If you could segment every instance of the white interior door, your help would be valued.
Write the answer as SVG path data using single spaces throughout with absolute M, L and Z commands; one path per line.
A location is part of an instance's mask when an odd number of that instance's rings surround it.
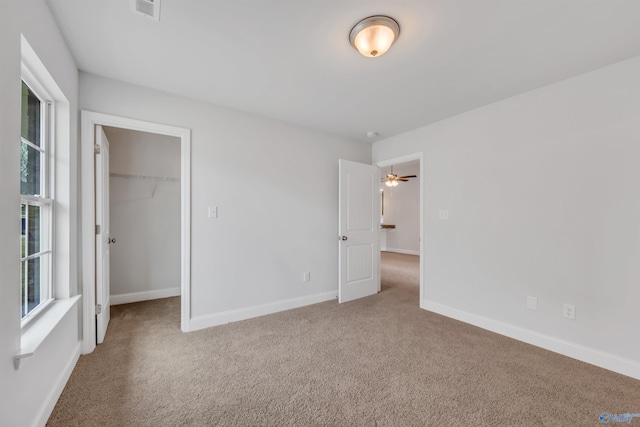
M 98 344 L 103 343 L 110 317 L 110 278 L 109 274 L 110 268 L 110 253 L 109 248 L 111 243 L 109 222 L 109 143 L 102 126 L 96 126 L 95 182 L 96 206 L 96 224 L 99 228 L 96 232 L 96 324 L 97 331 L 96 338 Z
M 379 175 L 377 167 L 365 164 L 339 159 L 339 302 L 342 303 L 377 293 L 379 288 L 379 270 L 380 256 L 378 246 L 379 224 Z

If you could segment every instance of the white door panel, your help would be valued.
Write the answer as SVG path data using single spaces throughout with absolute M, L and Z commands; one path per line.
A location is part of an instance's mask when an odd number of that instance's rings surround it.
M 379 198 L 378 171 L 375 166 L 340 159 L 339 165 L 339 303 L 345 302 L 377 293 L 379 288 L 379 261 L 378 238 Z
M 96 143 L 101 151 L 95 154 L 95 183 L 96 223 L 100 228 L 100 233 L 96 233 L 96 306 L 101 306 L 101 311 L 96 315 L 97 329 L 97 344 L 103 343 L 110 318 L 110 279 L 109 275 L 110 258 L 109 195 L 109 143 L 102 126 L 96 126 Z

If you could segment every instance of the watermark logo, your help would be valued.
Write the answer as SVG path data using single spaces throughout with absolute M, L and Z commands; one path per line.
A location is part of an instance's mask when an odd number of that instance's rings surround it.
M 606 412 L 604 412 L 599 415 L 599 420 L 601 424 L 618 423 L 625 423 L 630 424 L 633 418 L 637 417 L 640 418 L 640 413 L 633 413 L 613 414 Z

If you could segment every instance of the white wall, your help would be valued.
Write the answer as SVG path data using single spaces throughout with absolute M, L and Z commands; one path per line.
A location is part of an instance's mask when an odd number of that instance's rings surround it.
M 640 182 L 640 57 L 635 58 L 500 102 L 374 144 L 374 162 L 423 150 L 425 175 L 424 206 L 426 277 L 423 306 L 539 343 L 640 378 L 640 343 L 636 338 L 640 324 L 637 305 L 640 298 L 640 200 L 638 187 Z M 562 303 L 577 305 L 575 322 L 561 317 Z M 538 296 L 539 311 L 525 310 L 525 296 Z M 449 209 L 449 220 L 438 220 L 438 209 Z
M 19 261 L 15 243 L 19 241 L 19 219 L 17 207 L 20 203 L 18 178 L 19 174 L 19 147 L 18 142 L 20 134 L 20 96 L 18 91 L 20 79 L 20 26 L 18 17 L 22 6 L 18 0 L 13 1 L 0 1 L 0 147 L 2 151 L 0 159 L 0 242 L 0 385 L 0 421 L 3 425 L 9 418 L 15 400 L 10 396 L 14 393 L 8 385 L 17 385 L 18 379 L 13 364 L 13 357 L 20 348 L 19 320 L 20 316 L 19 307 L 20 296 L 19 291 Z
M 180 138 L 109 127 L 104 129 L 110 143 L 110 174 L 170 178 L 166 179 L 155 179 L 114 176 L 110 177 L 110 235 L 117 240 L 110 248 L 110 288 L 112 304 L 132 302 L 180 294 Z
M 415 175 L 419 176 L 402 183 L 395 187 L 382 186 L 384 193 L 384 223 L 396 225 L 396 229 L 386 229 L 386 251 L 419 255 L 420 249 L 420 181 L 419 177 L 420 171 L 419 161 L 413 161 L 394 165 L 394 173 L 400 176 Z M 381 168 L 381 174 L 384 178 L 390 171 L 389 167 Z
M 76 308 L 70 311 L 31 357 L 25 359 L 18 370 L 14 369 L 13 358 L 20 348 L 19 279 L 19 256 L 16 245 L 19 238 L 19 183 L 18 162 L 20 127 L 20 33 L 22 32 L 60 88 L 69 104 L 61 113 L 70 116 L 70 124 L 58 132 L 58 153 L 64 160 L 64 166 L 56 171 L 57 214 L 65 219 L 64 224 L 56 229 L 57 253 L 68 261 L 57 265 L 56 280 L 69 296 L 77 292 L 77 220 L 77 173 L 77 70 L 44 0 L 2 0 L 0 4 L 0 144 L 2 148 L 0 163 L 0 272 L 0 426 L 29 426 L 44 423 L 79 353 L 79 314 Z
M 339 158 L 371 163 L 371 145 L 352 141 L 192 100 L 87 74 L 80 73 L 80 108 L 105 113 L 192 129 L 192 271 L 192 314 L 200 327 L 210 324 L 226 312 L 299 298 L 303 299 L 319 295 L 336 295 L 338 266 L 337 217 L 337 178 Z M 208 206 L 218 206 L 218 219 L 207 218 Z M 311 283 L 302 283 L 304 271 L 311 271 Z

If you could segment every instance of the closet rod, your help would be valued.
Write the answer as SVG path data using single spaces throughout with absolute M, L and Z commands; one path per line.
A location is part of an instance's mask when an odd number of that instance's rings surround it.
M 180 178 L 169 177 L 161 176 L 139 175 L 135 174 L 126 174 L 114 173 L 110 173 L 110 177 L 132 178 L 135 179 L 153 179 L 167 181 L 180 181 Z

